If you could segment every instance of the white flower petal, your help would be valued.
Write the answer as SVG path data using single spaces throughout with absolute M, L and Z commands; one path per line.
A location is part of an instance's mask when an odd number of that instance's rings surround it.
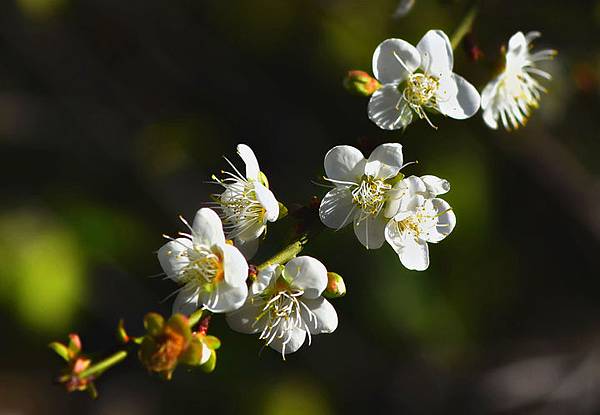
M 247 221 L 243 230 L 243 231 L 237 234 L 236 238 L 240 240 L 245 242 L 255 240 L 261 236 L 265 231 L 267 225 L 259 221 L 252 221 L 254 222 Z
M 368 106 L 368 116 L 379 128 L 387 130 L 395 130 L 404 128 L 412 122 L 413 116 L 412 111 L 403 97 L 396 84 L 389 84 L 381 87 L 371 96 Z
M 384 206 L 383 215 L 386 218 L 390 218 L 395 216 L 398 212 L 402 205 L 403 201 L 408 195 L 409 191 L 407 185 L 403 179 L 393 185 L 392 189 L 386 194 L 388 199 Z
M 216 245 L 221 245 L 225 243 L 225 239 L 222 227 L 222 222 L 216 212 L 208 208 L 203 208 L 198 210 L 194 219 L 192 227 L 192 234 L 194 238 L 194 242 L 200 244 L 209 246 Z
M 160 264 L 167 277 L 177 282 L 179 279 L 181 271 L 189 264 L 189 259 L 186 252 L 194 246 L 191 240 L 187 238 L 178 238 L 165 244 L 160 248 L 157 254 Z
M 201 289 L 199 292 L 199 303 L 203 304 L 205 308 L 214 313 L 226 313 L 231 312 L 241 307 L 244 303 L 247 297 L 248 289 L 246 284 L 239 285 L 234 287 L 223 281 L 219 283 L 215 283 L 209 291 Z
M 373 150 L 368 159 L 365 168 L 365 174 L 383 179 L 387 179 L 396 176 L 402 167 L 403 163 L 402 145 L 398 143 L 387 143 L 379 146 Z
M 493 107 L 491 107 L 484 110 L 483 115 L 484 122 L 492 129 L 497 129 L 498 127 L 497 119 L 498 117 L 498 112 L 493 109 Z
M 263 330 L 264 326 L 266 323 L 266 319 L 257 320 L 257 318 L 260 314 L 265 303 L 261 301 L 247 301 L 242 307 L 226 315 L 226 321 L 230 328 L 235 331 L 246 334 L 253 334 Z
M 541 37 L 541 32 L 537 31 L 529 31 L 525 36 L 527 43 L 529 44 L 534 40 L 540 37 Z
M 481 107 L 484 111 L 491 105 L 496 95 L 500 77 L 496 77 L 486 85 L 481 94 Z
M 437 102 L 439 111 L 445 115 L 455 119 L 465 119 L 471 117 L 479 110 L 480 104 L 480 95 L 473 85 L 460 76 L 453 73 L 451 76 L 440 79 L 440 83 Z
M 431 175 L 425 175 L 420 178 L 425 185 L 428 192 L 431 197 L 435 197 L 439 195 L 447 193 L 450 189 L 450 184 L 447 180 L 439 178 L 439 177 Z
M 308 256 L 300 256 L 289 261 L 285 267 L 285 274 L 286 278 L 292 287 L 305 291 L 304 292 L 303 298 L 313 299 L 320 296 L 327 286 L 328 280 L 326 267 L 322 263 L 316 259 Z
M 382 215 L 380 215 L 375 217 L 369 216 L 361 220 L 355 219 L 354 224 L 354 230 L 355 234 L 361 243 L 368 249 L 377 249 L 381 247 L 385 239 L 384 232 L 386 223 Z
M 421 66 L 426 74 L 441 78 L 452 71 L 453 65 L 453 53 L 451 44 L 446 34 L 440 30 L 429 30 L 423 37 L 416 46 L 421 56 Z
M 455 227 L 456 223 L 456 217 L 450 205 L 444 199 L 435 198 L 428 202 L 431 203 L 437 217 L 437 222 L 435 228 L 428 231 L 427 242 L 431 242 L 435 243 L 441 241 L 451 233 Z
M 258 250 L 259 244 L 259 238 L 247 240 L 247 241 L 237 238 L 235 240 L 235 246 L 237 247 L 247 260 L 249 260 L 254 257 L 254 256 Z
M 239 144 L 237 147 L 237 151 L 240 156 L 244 162 L 246 167 L 246 178 L 251 179 L 258 181 L 259 177 L 260 170 L 258 162 L 256 157 L 254 153 L 250 147 L 244 144 Z
M 398 83 L 404 80 L 419 67 L 421 62 L 419 53 L 415 47 L 406 41 L 399 39 L 387 39 L 377 46 L 372 59 L 373 72 L 378 81 L 383 84 Z
M 417 194 L 421 194 L 426 192 L 427 188 L 423 180 L 419 177 L 412 175 L 402 180 L 406 184 L 409 194 L 413 196 Z
M 400 253 L 398 252 L 401 263 L 409 270 L 422 271 L 427 269 L 429 265 L 429 252 L 427 242 L 420 240 L 409 238 Z
M 327 178 L 338 181 L 356 183 L 364 173 L 364 165 L 366 161 L 362 153 L 357 149 L 351 146 L 346 145 L 334 146 L 325 156 L 324 165 Z
M 279 333 L 275 339 L 268 345 L 273 349 L 281 353 L 287 354 L 296 352 L 303 344 L 305 340 L 306 336 L 306 332 L 303 330 L 298 328 L 294 328 L 291 334 L 291 337 L 288 338 L 288 333 Z
M 246 280 L 248 276 L 248 265 L 242 253 L 234 246 L 227 244 L 221 246 L 223 257 L 223 263 L 224 279 L 227 284 L 235 287 L 242 285 L 246 285 Z
M 263 206 L 266 211 L 265 215 L 268 221 L 273 222 L 277 220 L 279 215 L 279 204 L 271 190 L 270 190 L 260 183 L 254 182 L 254 188 L 255 192 L 258 202 Z
M 385 232 L 385 237 L 387 241 L 397 253 L 401 262 L 407 269 L 421 271 L 427 269 L 429 265 L 429 255 L 427 243 L 421 239 L 417 240 L 412 233 L 407 232 L 403 235 L 401 234 L 395 221 L 390 221 L 386 227 Z
M 352 219 L 355 206 L 352 201 L 352 196 L 348 187 L 336 187 L 328 192 L 322 200 L 319 209 L 319 215 L 321 220 L 327 227 L 335 229 L 340 229 L 348 224 Z
M 280 274 L 278 271 L 279 264 L 275 264 L 269 266 L 262 270 L 258 272 L 256 280 L 252 284 L 250 288 L 251 295 L 255 296 L 256 295 L 261 293 L 270 286 L 274 284 L 275 281 Z
M 204 342 L 202 342 L 202 350 L 200 362 L 197 364 L 202 365 L 207 362 L 210 358 L 212 352 Z
M 180 313 L 188 316 L 198 309 L 198 289 L 195 285 L 189 284 L 188 285 L 181 287 L 180 290 L 175 299 L 172 308 L 172 314 Z
M 510 37 L 508 44 L 507 57 L 509 55 L 513 55 L 517 56 L 528 50 L 528 43 L 526 38 L 524 34 L 520 31 Z
M 338 327 L 338 317 L 336 311 L 331 303 L 322 297 L 314 299 L 304 299 L 300 300 L 310 309 L 311 313 L 309 313 L 302 307 L 302 316 L 303 320 L 309 328 L 310 333 L 313 334 L 332 333 Z

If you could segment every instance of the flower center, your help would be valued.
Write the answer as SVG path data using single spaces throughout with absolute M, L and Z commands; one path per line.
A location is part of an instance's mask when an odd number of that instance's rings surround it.
M 418 214 L 409 217 L 397 222 L 398 229 L 401 233 L 410 232 L 414 235 L 415 239 L 419 237 L 421 232 L 421 216 Z
M 301 312 L 304 309 L 308 314 L 310 322 L 314 321 L 315 327 L 317 323 L 316 317 L 312 311 L 298 298 L 304 294 L 303 290 L 288 289 L 276 292 L 265 304 L 261 312 L 256 318 L 255 324 L 264 319 L 266 323 L 264 328 L 259 338 L 266 341 L 266 345 L 270 344 L 276 339 L 283 339 L 282 354 L 285 360 L 285 349 L 287 344 L 291 341 L 295 328 L 304 330 L 308 333 L 310 342 L 310 331 L 307 323 L 303 320 Z
M 258 224 L 264 224 L 266 221 L 266 210 L 257 198 L 255 188 L 253 183 L 243 178 L 234 176 L 221 180 L 215 178 L 219 184 L 223 186 L 225 190 L 221 195 L 213 195 L 222 213 L 223 225 L 227 232 L 229 238 L 235 238 L 249 229 Z
M 383 180 L 369 176 L 365 176 L 360 183 L 352 192 L 352 197 L 353 203 L 362 209 L 366 213 L 370 215 L 377 215 L 383 206 L 386 200 L 386 193 L 393 187 Z
M 186 284 L 193 281 L 200 284 L 218 282 L 222 281 L 224 277 L 224 273 L 222 257 L 218 254 L 209 249 L 202 247 L 194 247 L 194 250 L 190 254 L 188 251 L 188 256 L 192 256 L 191 260 L 184 271 L 183 274 L 182 282 Z
M 403 97 L 413 108 L 416 107 L 435 107 L 436 103 L 436 94 L 439 87 L 439 81 L 437 78 L 421 73 L 413 73 L 408 78 L 406 86 L 403 91 Z

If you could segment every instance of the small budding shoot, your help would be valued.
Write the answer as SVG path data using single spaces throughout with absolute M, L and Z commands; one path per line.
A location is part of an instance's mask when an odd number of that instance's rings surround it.
M 344 79 L 343 84 L 346 89 L 353 94 L 363 96 L 371 96 L 375 91 L 381 87 L 381 84 L 374 78 L 364 71 L 358 70 L 350 70 Z
M 95 375 L 85 376 L 81 375 L 90 367 L 92 361 L 81 354 L 82 346 L 80 338 L 77 334 L 70 334 L 68 345 L 57 342 L 53 342 L 48 346 L 67 362 L 67 367 L 63 370 L 61 374 L 57 379 L 58 382 L 63 384 L 68 392 L 81 391 L 87 391 L 93 399 L 97 397 L 97 391 L 93 382 L 96 377 Z

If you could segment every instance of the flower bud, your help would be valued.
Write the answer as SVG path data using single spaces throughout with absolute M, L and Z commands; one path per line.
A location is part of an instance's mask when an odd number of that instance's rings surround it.
M 344 296 L 346 293 L 346 287 L 343 278 L 339 274 L 332 272 L 328 272 L 327 275 L 328 279 L 328 283 L 326 289 L 323 294 L 326 298 L 336 298 Z
M 209 316 L 202 320 L 198 332 L 192 334 L 189 319 L 181 314 L 175 314 L 165 322 L 161 315 L 150 313 L 145 316 L 144 322 L 147 332 L 141 343 L 138 355 L 141 362 L 149 371 L 157 373 L 169 381 L 173 372 L 179 363 L 194 366 L 203 366 L 209 362 L 215 350 L 220 346 L 220 342 L 216 337 L 205 335 L 208 327 Z
M 192 336 L 186 317 L 180 314 L 175 314 L 165 323 L 163 317 L 155 313 L 148 313 L 144 319 L 144 325 L 147 331 L 141 344 L 138 355 L 140 360 L 148 370 L 161 374 L 167 379 L 170 379 L 180 357 L 187 348 Z
M 62 370 L 61 374 L 57 379 L 58 383 L 63 383 L 68 392 L 81 391 L 88 391 L 93 398 L 97 397 L 97 393 L 93 382 L 96 377 L 92 375 L 86 376 L 81 376 L 82 372 L 89 368 L 92 363 L 90 359 L 81 355 L 82 345 L 80 338 L 77 334 L 69 334 L 69 341 L 67 345 L 57 342 L 52 343 L 48 346 L 67 362 L 67 367 Z
M 350 92 L 357 95 L 366 96 L 371 96 L 376 90 L 380 88 L 381 84 L 374 78 L 367 73 L 363 71 L 357 70 L 350 70 L 347 74 L 343 82 L 345 88 Z

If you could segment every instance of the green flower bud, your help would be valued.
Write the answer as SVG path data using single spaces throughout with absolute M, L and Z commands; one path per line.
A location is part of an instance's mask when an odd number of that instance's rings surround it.
M 148 313 L 143 320 L 148 333 L 142 339 L 138 355 L 141 362 L 149 371 L 157 373 L 167 380 L 171 379 L 173 373 L 179 363 L 191 366 L 200 366 L 206 369 L 206 364 L 213 360 L 211 372 L 216 364 L 216 355 L 215 350 L 220 347 L 220 341 L 216 337 L 206 335 L 210 316 L 202 319 L 198 332 L 192 333 L 190 320 L 182 314 L 172 315 L 166 323 L 161 316 L 155 313 Z
M 357 70 L 350 70 L 347 74 L 343 82 L 345 88 L 350 92 L 356 95 L 367 96 L 371 96 L 375 91 L 381 87 L 381 85 L 376 79 L 372 77 L 367 73 L 363 71 Z
M 344 296 L 346 293 L 346 287 L 343 278 L 339 274 L 332 272 L 327 272 L 328 279 L 328 283 L 326 289 L 323 294 L 326 298 L 338 298 Z

